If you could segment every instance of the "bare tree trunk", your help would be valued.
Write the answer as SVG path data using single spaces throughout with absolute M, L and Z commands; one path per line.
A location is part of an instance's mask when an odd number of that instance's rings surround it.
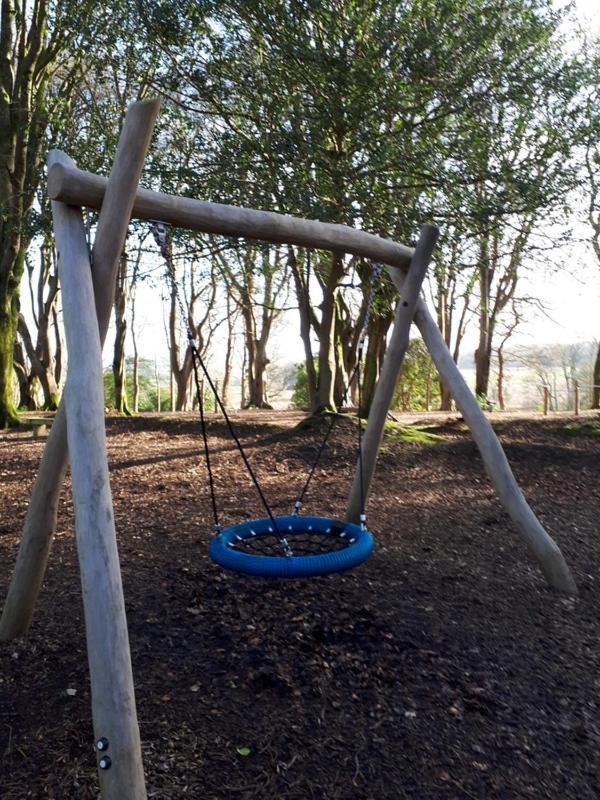
M 335 369 L 334 392 L 334 399 L 336 408 L 341 408 L 345 401 L 345 392 L 348 379 L 345 365 L 344 342 L 343 337 L 338 333 L 336 333 L 334 350 L 335 356 Z
M 62 359 L 63 349 L 63 343 L 61 329 L 59 324 L 58 313 L 55 305 L 52 310 L 52 321 L 55 337 L 54 373 L 55 384 L 60 387 L 62 377 L 63 357 Z
M 127 253 L 122 253 L 120 260 L 116 284 L 114 304 L 115 328 L 115 337 L 112 368 L 114 384 L 115 406 L 117 412 L 129 415 L 130 411 L 127 400 L 125 356 L 125 346 L 127 330 L 127 319 L 126 315 L 127 305 L 128 271 L 128 262 Z
M 593 377 L 592 381 L 593 385 L 592 396 L 592 403 L 591 408 L 596 409 L 600 409 L 600 344 L 596 354 L 593 371 Z
M 479 342 L 475 354 L 476 383 L 475 388 L 476 397 L 486 397 L 488 393 L 491 355 L 490 304 L 490 295 L 491 271 L 488 234 L 482 234 L 480 242 L 479 284 L 480 292 L 479 325 Z
M 175 288 L 172 286 L 170 300 L 169 327 L 168 333 L 169 335 L 169 346 L 171 379 L 176 388 L 175 411 L 183 411 L 187 409 L 189 379 L 192 365 L 190 360 L 188 369 L 186 369 L 185 358 L 183 367 L 179 364 L 180 354 L 177 327 L 177 296 Z
M 452 407 L 452 397 L 450 392 L 441 378 L 439 381 L 440 395 L 440 402 L 439 407 L 440 411 L 451 411 Z
M 44 408 L 51 410 L 56 410 L 59 400 L 57 387 L 54 378 L 53 370 L 48 358 L 43 362 L 40 356 L 40 350 L 43 349 L 38 342 L 38 347 L 34 347 L 25 319 L 22 314 L 19 314 L 18 321 L 18 331 L 24 345 L 31 368 L 31 372 L 30 383 L 33 384 L 32 378 L 34 377 L 39 381 L 44 397 Z M 47 331 L 42 329 L 42 339 L 47 337 Z
M 157 412 L 161 412 L 161 390 L 159 373 L 156 358 L 155 360 L 155 381 L 157 401 Z
M 255 281 L 252 269 L 246 269 L 243 284 L 237 283 L 237 289 L 240 295 L 239 305 L 244 323 L 247 360 L 248 395 L 245 406 L 266 409 L 272 408 L 268 400 L 266 385 L 266 369 L 270 361 L 267 355 L 267 346 L 273 322 L 277 313 L 273 306 L 273 270 L 269 262 L 269 257 L 268 253 L 263 256 L 263 274 L 264 284 L 262 296 L 262 309 L 259 334 L 255 313 Z
M 265 409 L 272 408 L 268 400 L 265 378 L 266 374 L 266 368 L 270 362 L 266 352 L 266 343 L 262 337 L 255 341 L 252 350 L 252 356 L 248 361 L 249 370 L 248 381 L 248 390 L 249 394 L 247 406 Z
M 378 381 L 385 348 L 387 334 L 392 321 L 391 317 L 372 317 L 369 324 L 367 348 L 365 359 L 362 392 L 362 402 L 360 410 L 360 417 L 367 419 Z
M 133 358 L 132 385 L 132 402 L 133 412 L 137 414 L 139 411 L 139 356 L 135 326 L 135 292 L 131 292 L 131 336 L 133 349 L 134 353 Z
M 343 256 L 338 253 L 331 253 L 331 267 L 328 277 L 323 283 L 323 301 L 321 307 L 321 319 L 319 329 L 319 371 L 318 376 L 317 411 L 335 410 L 335 400 L 334 396 L 335 382 L 335 311 L 338 286 L 344 272 L 344 263 Z
M 318 406 L 317 383 L 317 372 L 311 344 L 311 327 L 316 323 L 310 302 L 310 289 L 307 278 L 301 273 L 294 249 L 291 246 L 288 250 L 288 261 L 293 275 L 299 310 L 300 326 L 300 334 L 304 348 L 310 409 L 314 411 Z M 306 260 L 310 259 L 310 253 L 306 250 Z
M 229 394 L 233 361 L 234 343 L 234 336 L 235 320 L 232 313 L 231 302 L 231 297 L 228 291 L 226 296 L 227 318 L 227 324 L 228 328 L 227 337 L 227 343 L 225 359 L 225 364 L 221 394 L 221 399 L 225 408 L 229 408 L 230 404 L 229 398 Z
M 497 350 L 498 365 L 497 388 L 497 393 L 499 409 L 504 412 L 505 408 L 504 387 L 504 357 L 503 348 L 499 347 Z
M 243 358 L 241 376 L 241 393 L 240 408 L 243 409 L 246 407 L 246 401 L 247 397 L 246 384 L 247 362 L 247 350 L 244 346 L 243 354 Z
M 19 391 L 19 407 L 34 410 L 36 409 L 35 390 L 34 383 L 31 379 L 33 376 L 28 372 L 26 359 L 21 342 L 17 339 L 14 344 L 14 368 L 18 379 Z

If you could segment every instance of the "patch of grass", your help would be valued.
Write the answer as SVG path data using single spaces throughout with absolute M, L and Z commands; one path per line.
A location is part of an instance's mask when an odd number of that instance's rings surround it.
M 600 436 L 600 420 L 592 419 L 594 420 L 586 420 L 579 422 L 568 423 L 563 427 L 563 431 L 570 436 Z
M 392 421 L 386 421 L 384 432 L 386 439 L 429 446 L 437 444 L 447 440 L 444 436 L 430 432 L 430 429 L 437 427 L 432 425 L 420 425 L 404 426 Z

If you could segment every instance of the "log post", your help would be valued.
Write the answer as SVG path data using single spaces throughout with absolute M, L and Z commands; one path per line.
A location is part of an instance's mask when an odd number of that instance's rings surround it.
M 84 224 L 80 210 L 54 201 L 52 207 L 69 365 L 65 394 L 68 446 L 70 456 L 77 544 L 84 606 L 95 739 L 105 744 L 97 749 L 102 800 L 145 800 L 146 796 L 140 746 L 128 636 L 109 479 L 104 422 L 104 397 L 101 346 Z
M 550 402 L 550 393 L 548 385 L 543 385 L 543 412 L 544 416 L 547 416 L 549 412 Z
M 406 278 L 403 285 L 401 298 L 397 305 L 393 332 L 384 359 L 378 383 L 375 390 L 361 447 L 362 458 L 357 464 L 346 510 L 346 521 L 358 522 L 368 495 L 370 486 L 375 470 L 377 458 L 387 417 L 404 358 L 408 347 L 410 331 L 421 288 L 439 233 L 437 227 L 430 225 L 424 225 L 421 230 L 420 237 L 414 252 Z
M 463 378 L 448 349 L 437 325 L 421 298 L 416 307 L 415 322 L 432 357 L 440 376 L 447 386 L 464 418 L 478 447 L 487 473 L 498 494 L 502 505 L 515 524 L 517 531 L 538 563 L 549 585 L 556 590 L 567 595 L 577 595 L 577 587 L 559 548 L 540 523 L 526 501 L 518 485 L 502 448 L 488 420 L 479 406 L 475 397 Z M 402 290 L 403 278 L 399 270 L 390 267 L 388 271 L 397 289 Z
M 579 387 L 579 383 L 576 379 L 574 382 L 574 412 L 577 417 L 580 413 L 580 400 Z
M 65 409 L 61 402 L 55 417 L 40 464 L 37 477 L 33 487 L 15 567 L 0 622 L 0 640 L 9 640 L 25 634 L 30 626 L 36 602 L 39 595 L 56 526 L 58 502 L 68 463 Z M 101 290 L 97 305 L 101 342 L 105 339 L 111 312 L 118 260 L 122 251 L 139 179 L 160 105 L 159 101 L 149 100 L 132 104 L 127 112 L 111 174 L 106 184 L 92 256 L 94 282 Z M 64 154 L 55 153 L 51 164 L 76 169 L 74 162 Z

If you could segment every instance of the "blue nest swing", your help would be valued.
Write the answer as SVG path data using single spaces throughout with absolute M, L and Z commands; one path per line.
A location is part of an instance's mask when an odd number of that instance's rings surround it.
M 272 512 L 195 342 L 195 334 L 188 327 L 188 341 L 191 354 L 196 393 L 199 410 L 214 522 L 215 534 L 209 545 L 209 554 L 213 561 L 225 569 L 250 575 L 277 578 L 301 578 L 325 575 L 350 569 L 366 561 L 373 551 L 374 540 L 366 525 L 362 479 L 362 422 L 358 417 L 358 458 L 361 494 L 360 525 L 322 517 L 300 515 L 300 508 L 337 417 L 332 414 L 328 427 L 302 491 L 295 503 L 293 515 L 275 516 Z M 262 519 L 247 521 L 222 529 L 219 521 L 200 381 L 199 369 L 201 369 L 212 391 L 268 516 Z M 188 318 L 182 303 L 168 240 L 168 227 L 165 223 L 152 222 L 152 231 L 167 265 L 167 271 L 184 320 Z M 376 280 L 372 282 L 359 345 L 357 363 L 344 392 L 344 401 L 355 376 L 357 380 L 359 405 L 361 398 L 360 369 L 369 317 L 376 289 Z M 381 271 L 380 265 L 374 265 L 373 272 L 375 280 Z M 308 257 L 308 274 L 310 271 L 310 258 Z
M 319 576 L 342 571 L 355 567 L 367 560 L 373 549 L 373 537 L 368 531 L 355 524 L 322 517 L 290 515 L 248 521 L 227 528 L 211 540 L 209 547 L 210 557 L 218 564 L 227 569 L 252 575 L 279 578 L 302 578 Z M 278 529 L 272 525 L 274 520 Z

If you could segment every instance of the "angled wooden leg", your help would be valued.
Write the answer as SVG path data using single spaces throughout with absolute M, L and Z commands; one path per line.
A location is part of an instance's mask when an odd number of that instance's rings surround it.
M 422 285 L 439 233 L 437 227 L 424 224 L 402 289 L 401 298 L 397 306 L 393 331 L 384 359 L 380 377 L 376 387 L 362 443 L 362 475 L 360 459 L 357 464 L 352 486 L 350 491 L 346 513 L 346 520 L 354 522 L 359 522 L 362 502 L 366 502 L 374 472 L 385 423 L 405 354 L 408 347 L 410 330 Z
M 471 390 L 464 380 L 447 347 L 438 326 L 423 301 L 419 300 L 415 315 L 415 322 L 430 353 L 441 378 L 449 389 L 471 432 L 481 455 L 487 473 L 497 492 L 503 506 L 514 522 L 518 532 L 537 561 L 549 585 L 560 592 L 569 595 L 577 595 L 577 587 L 560 549 L 541 524 L 528 504 L 518 485 L 499 440 Z M 387 268 L 391 278 L 401 292 L 403 285 L 403 277 L 398 269 Z
M 68 462 L 65 407 L 61 402 L 47 441 L 31 496 L 17 560 L 0 621 L 0 640 L 9 640 L 25 634 L 29 628 L 43 580 L 56 525 L 57 508 Z M 118 262 L 123 247 L 140 174 L 160 105 L 155 99 L 132 104 L 127 113 L 112 171 L 108 181 L 105 198 L 101 209 L 93 254 L 93 277 L 97 290 L 96 303 L 101 341 L 105 339 L 110 316 Z M 54 162 L 74 166 L 73 162 L 63 153 Z
M 142 800 L 146 797 L 127 628 L 110 487 L 105 436 L 102 354 L 85 231 L 80 210 L 54 201 L 52 205 L 61 286 L 65 330 L 69 363 L 65 400 L 67 412 L 67 433 L 74 501 L 77 544 L 82 586 L 92 695 L 92 709 L 96 741 L 103 743 L 97 751 L 102 800 Z

